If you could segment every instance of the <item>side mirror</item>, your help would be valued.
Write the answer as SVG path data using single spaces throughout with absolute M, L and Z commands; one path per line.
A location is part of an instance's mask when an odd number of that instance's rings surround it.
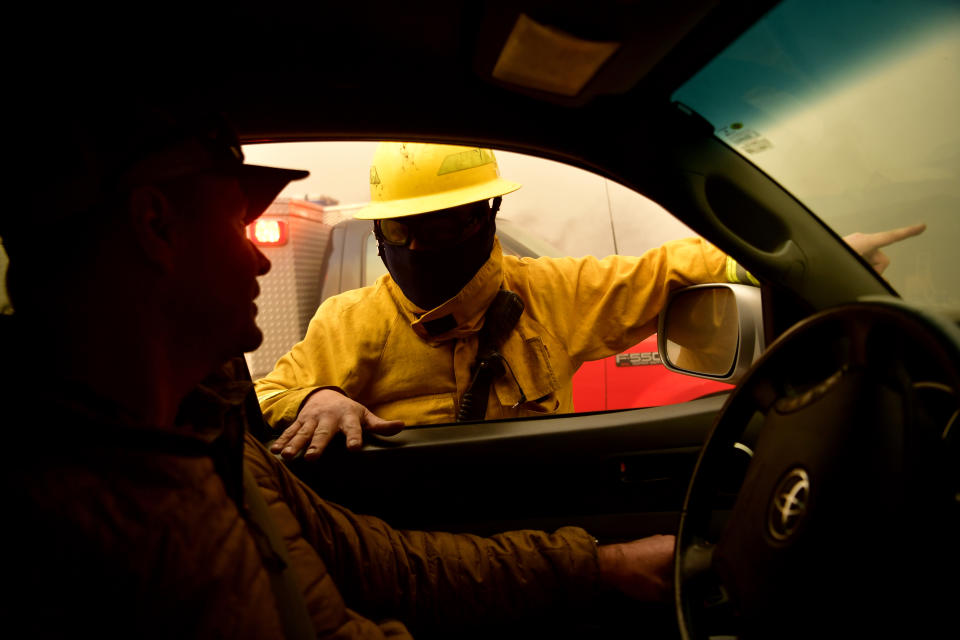
M 659 316 L 658 347 L 662 362 L 669 370 L 693 376 L 734 383 L 746 373 L 765 348 L 762 326 L 761 292 L 759 288 L 745 285 L 719 283 L 692 286 L 672 292 Z

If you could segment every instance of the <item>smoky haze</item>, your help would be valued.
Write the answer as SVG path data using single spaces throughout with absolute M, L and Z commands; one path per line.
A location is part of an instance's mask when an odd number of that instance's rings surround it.
M 497 150 L 497 157 L 502 177 L 523 184 L 522 188 L 504 197 L 500 215 L 556 247 L 561 253 L 573 256 L 592 255 L 600 257 L 612 254 L 638 255 L 669 240 L 695 234 L 655 203 L 635 192 L 587 171 L 545 159 Z M 377 142 L 300 142 L 250 145 L 243 147 L 249 163 L 308 169 L 312 173 L 307 179 L 290 184 L 280 195 L 285 197 L 314 198 L 323 195 L 335 198 L 343 205 L 369 201 L 369 167 Z

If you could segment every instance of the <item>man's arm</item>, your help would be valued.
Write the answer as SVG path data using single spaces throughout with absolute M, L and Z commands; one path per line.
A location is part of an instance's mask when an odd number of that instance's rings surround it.
M 360 515 L 324 501 L 292 475 L 284 465 L 271 456 L 254 440 L 249 437 L 244 458 L 269 504 L 271 514 L 288 541 L 293 567 L 308 567 L 310 554 L 318 553 L 349 607 L 370 618 L 397 618 L 414 627 L 455 627 L 475 622 L 517 619 L 542 613 L 583 610 L 606 589 L 616 588 L 641 599 L 660 599 L 668 590 L 672 572 L 673 536 L 659 536 L 621 545 L 600 546 L 582 529 L 567 526 L 552 534 L 535 531 L 517 531 L 486 538 L 471 535 L 395 530 L 378 518 Z M 309 584 L 314 576 L 303 576 Z

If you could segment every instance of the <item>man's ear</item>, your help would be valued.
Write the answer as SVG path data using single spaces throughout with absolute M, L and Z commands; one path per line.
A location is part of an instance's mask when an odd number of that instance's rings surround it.
M 176 229 L 176 214 L 168 198 L 158 189 L 152 186 L 139 186 L 130 191 L 128 203 L 129 222 L 138 246 L 144 258 L 150 263 L 164 270 L 171 270 L 174 264 Z

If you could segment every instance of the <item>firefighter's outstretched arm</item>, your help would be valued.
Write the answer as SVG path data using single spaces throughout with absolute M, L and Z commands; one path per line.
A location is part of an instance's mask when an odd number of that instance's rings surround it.
M 384 435 L 392 435 L 402 430 L 404 423 L 399 420 L 384 420 L 360 404 L 332 389 L 319 389 L 309 396 L 302 406 L 296 420 L 280 435 L 270 448 L 273 453 L 280 453 L 284 459 L 292 459 L 306 447 L 305 459 L 311 460 L 319 457 L 323 451 L 338 432 L 345 433 L 347 449 L 359 449 L 362 445 L 362 434 L 364 430 Z

